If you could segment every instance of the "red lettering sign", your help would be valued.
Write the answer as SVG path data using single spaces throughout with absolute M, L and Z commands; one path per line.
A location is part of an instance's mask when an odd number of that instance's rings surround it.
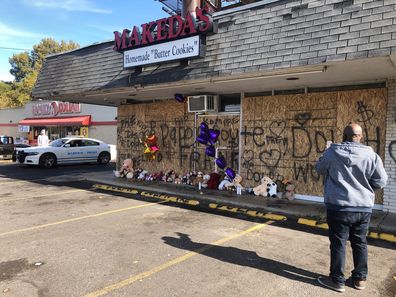
M 213 21 L 211 16 L 206 9 L 197 7 L 196 10 L 196 19 L 189 12 L 184 19 L 177 15 L 140 25 L 142 29 L 141 34 L 138 27 L 134 26 L 130 35 L 131 31 L 132 30 L 124 29 L 122 33 L 115 31 L 114 34 L 114 45 L 113 49 L 117 51 L 122 51 L 143 45 L 145 46 L 153 43 L 165 41 L 198 34 L 209 33 L 213 28 Z
M 32 108 L 32 112 L 34 116 L 41 116 L 45 115 L 56 116 L 60 114 L 64 114 L 81 113 L 81 104 L 77 103 L 62 102 L 54 101 L 50 103 L 42 103 L 34 104 Z

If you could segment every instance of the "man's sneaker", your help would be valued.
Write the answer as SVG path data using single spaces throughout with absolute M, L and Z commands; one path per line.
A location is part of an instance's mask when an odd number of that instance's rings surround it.
M 364 280 L 354 280 L 353 285 L 355 289 L 359 290 L 363 290 L 365 289 L 366 281 Z
M 344 292 L 345 292 L 345 288 L 344 284 L 340 284 L 333 282 L 333 280 L 329 277 L 320 277 L 317 279 L 320 284 L 328 288 L 341 293 Z

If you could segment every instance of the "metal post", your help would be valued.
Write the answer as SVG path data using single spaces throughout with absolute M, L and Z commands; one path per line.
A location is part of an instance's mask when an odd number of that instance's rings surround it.
M 243 127 L 243 104 L 245 96 L 245 93 L 243 92 L 241 93 L 240 108 L 240 123 L 238 139 L 239 143 L 238 160 L 238 174 L 241 174 L 241 169 L 242 155 L 243 151 L 241 135 Z

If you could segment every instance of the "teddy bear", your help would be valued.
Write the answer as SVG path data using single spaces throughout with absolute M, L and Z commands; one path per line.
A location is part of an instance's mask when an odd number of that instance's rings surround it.
M 287 181 L 286 186 L 285 192 L 283 194 L 283 198 L 285 198 L 289 200 L 294 200 L 295 196 L 295 188 L 296 186 L 294 181 Z
M 241 193 L 242 189 L 244 188 L 241 184 L 241 183 L 243 179 L 241 175 L 237 174 L 236 175 L 232 182 L 224 184 L 224 188 L 229 191 L 236 191 L 240 193 Z
M 133 163 L 132 159 L 125 159 L 119 171 L 114 171 L 114 176 L 116 177 L 129 178 L 127 179 L 133 178 L 134 174 Z
M 235 187 L 243 189 L 244 188 L 241 183 L 242 183 L 243 179 L 241 175 L 237 174 L 236 175 L 234 179 L 233 183 Z
M 273 180 L 266 176 L 264 176 L 261 180 L 261 184 L 253 189 L 254 194 L 257 196 L 276 197 L 277 195 L 277 187 L 276 183 L 272 181 Z
M 199 185 L 199 182 L 202 186 L 203 180 L 203 176 L 204 176 L 202 172 L 198 172 L 197 175 L 192 182 L 192 184 L 194 187 Z

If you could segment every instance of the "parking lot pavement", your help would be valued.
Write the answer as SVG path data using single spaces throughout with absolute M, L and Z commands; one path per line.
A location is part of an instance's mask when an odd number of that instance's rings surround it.
M 28 168 L 29 181 L 21 177 L 17 179 L 5 171 L 0 171 L 0 251 L 0 296 L 41 296 L 224 296 L 332 296 L 337 294 L 321 287 L 316 282 L 316 277 L 327 274 L 329 263 L 328 240 L 325 236 L 283 227 L 286 222 L 263 221 L 255 222 L 176 207 L 161 202 L 139 199 L 130 199 L 127 193 L 107 193 L 91 189 L 89 184 L 70 180 L 54 182 L 53 176 L 62 177 L 65 171 L 79 173 L 76 167 L 59 168 L 51 174 L 39 169 Z M 394 245 L 387 243 L 369 246 L 370 281 L 367 289 L 361 293 L 348 286 L 345 296 L 394 296 L 396 292 L 396 282 L 393 277 L 396 270 Z M 349 250 L 346 266 L 347 273 L 353 268 Z M 88 171 L 96 167 L 84 167 L 82 171 Z

